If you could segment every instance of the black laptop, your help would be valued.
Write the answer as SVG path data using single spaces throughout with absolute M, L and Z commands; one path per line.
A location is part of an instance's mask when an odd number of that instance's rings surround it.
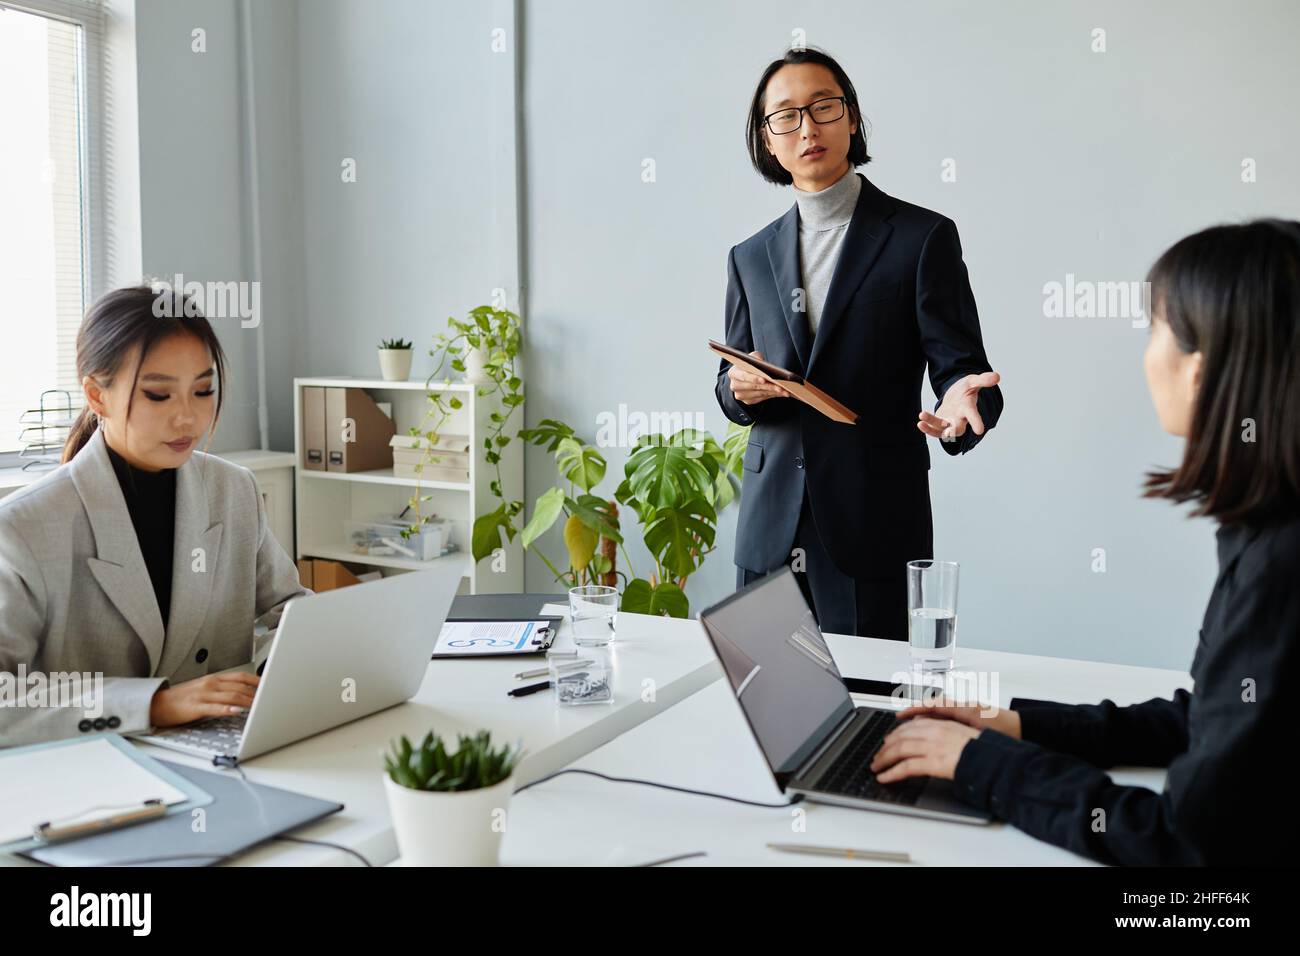
M 819 627 L 791 571 L 787 566 L 754 582 L 700 613 L 701 621 L 752 732 L 781 791 L 801 794 L 809 801 L 976 824 L 991 823 L 992 815 L 963 803 L 956 795 L 951 781 L 925 777 L 881 785 L 869 768 L 874 754 L 897 721 L 895 711 L 855 705 L 830 654 Z

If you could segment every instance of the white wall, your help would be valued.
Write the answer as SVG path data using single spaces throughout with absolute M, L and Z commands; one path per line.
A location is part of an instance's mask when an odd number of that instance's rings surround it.
M 321 0 L 299 6 L 302 183 L 307 317 L 304 328 L 303 363 L 314 374 L 378 375 L 376 348 L 381 338 L 404 337 L 417 344 L 412 378 L 433 371 L 427 352 L 434 332 L 445 328 L 446 318 L 487 302 L 500 280 L 489 228 L 495 220 L 489 159 L 495 129 L 510 130 L 492 110 L 490 71 L 498 66 L 489 49 L 490 3 Z M 341 162 L 356 160 L 357 182 L 342 182 Z
M 795 29 L 839 59 L 853 80 L 874 131 L 868 144 L 876 160 L 860 170 L 886 192 L 952 216 L 960 230 L 991 362 L 1005 376 L 1003 423 L 970 455 L 954 461 L 934 448 L 932 477 L 937 555 L 962 562 L 961 639 L 978 646 L 1171 667 L 1188 667 L 1216 566 L 1212 526 L 1185 520 L 1178 508 L 1137 497 L 1144 468 L 1177 462 L 1181 444 L 1160 432 L 1139 369 L 1147 332 L 1122 319 L 1044 319 L 1042 287 L 1068 273 L 1094 280 L 1141 279 L 1155 256 L 1175 238 L 1216 222 L 1263 214 L 1300 216 L 1295 171 L 1300 131 L 1293 119 L 1300 64 L 1293 51 L 1300 9 L 1288 2 L 917 2 L 668 2 L 612 7 L 589 0 L 547 0 L 527 4 L 526 88 L 531 366 L 529 417 L 557 416 L 594 432 L 595 416 L 624 402 L 643 410 L 703 410 L 718 433 L 725 424 L 711 393 L 716 364 L 702 343 L 722 331 L 726 250 L 790 208 L 791 191 L 764 183 L 748 164 L 743 132 L 749 100 L 764 65 L 782 53 Z M 695 609 L 730 590 L 734 511 L 719 534 L 724 544 L 689 589 Z M 1240 182 L 1241 158 L 1257 159 L 1258 183 Z M 1107 30 L 1107 53 L 1089 52 L 1094 27 Z M 957 182 L 940 182 L 941 162 L 957 159 Z M 640 182 L 641 161 L 656 161 L 657 182 Z M 536 454 L 527 463 L 532 488 L 546 463 Z M 1091 571 L 1093 548 L 1106 551 L 1106 573 Z
M 840 59 L 854 81 L 873 129 L 866 175 L 887 192 L 954 217 L 961 233 L 991 360 L 1004 377 L 1004 423 L 968 457 L 931 456 L 937 554 L 963 562 L 961 640 L 986 647 L 1186 668 L 1215 568 L 1212 526 L 1137 495 L 1144 468 L 1177 462 L 1181 444 L 1160 432 L 1147 399 L 1139 362 L 1147 333 L 1124 319 L 1045 319 L 1042 286 L 1067 274 L 1098 281 L 1141 279 L 1153 258 L 1175 238 L 1212 223 L 1263 214 L 1300 216 L 1294 169 L 1300 143 L 1292 101 L 1300 69 L 1292 48 L 1300 11 L 1292 2 L 959 2 L 777 2 L 604 4 L 589 0 L 523 0 L 523 136 L 528 422 L 562 417 L 593 438 L 602 411 L 699 413 L 719 436 L 726 425 L 711 395 L 715 364 L 702 343 L 721 332 L 726 250 L 789 208 L 790 190 L 765 184 L 748 165 L 742 130 L 757 76 L 799 30 Z M 479 90 L 500 90 L 504 60 L 488 44 L 508 5 L 454 0 L 258 0 L 254 12 L 265 300 L 273 447 L 291 447 L 289 380 L 296 374 L 373 374 L 375 341 L 400 334 L 417 342 L 417 374 L 434 332 L 487 297 L 512 272 L 511 251 L 489 224 L 502 222 L 500 173 L 484 156 L 512 137 L 513 116 L 473 108 Z M 235 0 L 140 0 L 141 166 L 147 270 L 218 273 L 247 268 L 240 156 Z M 256 443 L 251 337 L 235 334 L 239 399 L 222 428 L 227 448 Z M 719 528 L 719 548 L 688 590 L 695 610 L 731 591 L 734 508 Z M 530 497 L 552 483 L 551 461 L 534 448 L 526 461 Z M 208 23 L 210 53 L 200 62 L 187 52 L 190 27 Z M 340 183 L 342 158 L 358 159 L 358 183 Z M 530 564 L 528 588 L 549 588 L 549 573 Z M 1257 160 L 1258 182 L 1240 182 L 1242 158 Z M 1107 53 L 1090 52 L 1091 30 L 1106 29 Z M 939 180 L 944 159 L 957 160 L 957 182 Z M 1105 548 L 1107 572 L 1092 572 L 1093 549 Z M 641 182 L 644 159 L 655 160 L 657 181 Z M 608 448 L 614 473 L 625 452 Z
M 243 281 L 249 275 L 244 210 L 246 184 L 243 163 L 236 0 L 136 0 L 136 27 L 142 268 L 145 275 L 170 281 L 178 273 L 199 281 Z M 258 444 L 255 333 L 235 319 L 212 320 L 230 364 L 222 417 L 210 448 L 217 451 L 254 447 Z M 206 53 L 192 51 L 192 30 L 206 30 Z

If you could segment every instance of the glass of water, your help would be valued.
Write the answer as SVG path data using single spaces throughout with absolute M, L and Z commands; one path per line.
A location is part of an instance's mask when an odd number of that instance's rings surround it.
M 614 639 L 619 599 L 617 589 L 609 586 L 586 585 L 569 589 L 570 616 L 575 645 L 582 647 L 607 645 Z
M 907 562 L 907 579 L 909 618 L 909 642 L 913 668 L 925 672 L 946 672 L 952 669 L 956 640 L 959 565 L 955 562 L 923 559 Z

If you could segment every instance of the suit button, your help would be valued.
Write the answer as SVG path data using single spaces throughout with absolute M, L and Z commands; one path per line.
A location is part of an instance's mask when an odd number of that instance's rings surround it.
M 94 730 L 101 731 L 105 729 L 107 725 L 105 718 L 98 718 L 94 720 L 93 725 Z
M 208 650 L 205 648 L 201 648 L 197 653 L 195 659 L 197 663 L 204 663 L 208 657 Z
M 107 727 L 111 729 L 116 729 L 121 725 L 121 721 L 119 717 L 115 716 L 110 716 L 107 720 Z
M 79 731 L 84 732 L 89 732 L 93 726 L 91 719 L 84 719 L 79 722 L 78 727 Z
M 804 459 L 801 457 L 795 457 L 794 462 L 795 466 L 801 470 L 804 466 Z

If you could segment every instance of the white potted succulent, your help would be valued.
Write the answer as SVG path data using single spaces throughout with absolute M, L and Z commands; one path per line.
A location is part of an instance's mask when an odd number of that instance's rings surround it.
M 457 749 L 451 753 L 431 730 L 417 748 L 403 735 L 384 756 L 384 782 L 402 866 L 495 866 L 498 859 L 516 767 L 523 753 L 518 745 L 493 748 L 488 730 L 472 736 L 459 735 Z
M 405 381 L 409 378 L 413 354 L 413 343 L 400 339 L 384 339 L 378 347 L 378 351 L 382 377 L 386 381 Z

